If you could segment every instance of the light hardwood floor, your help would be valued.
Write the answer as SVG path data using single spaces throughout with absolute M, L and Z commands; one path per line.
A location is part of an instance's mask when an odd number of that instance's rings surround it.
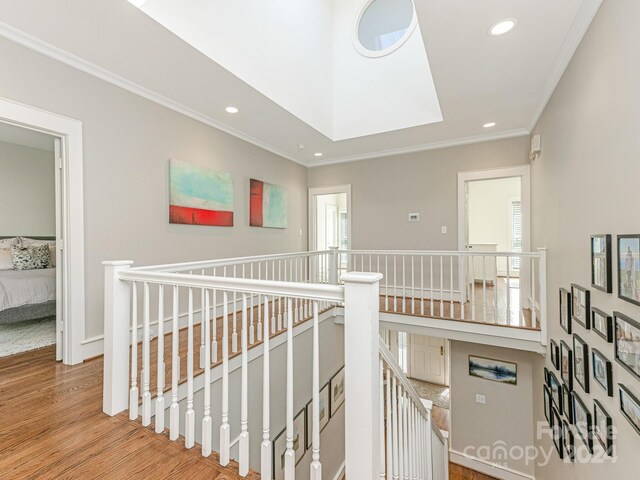
M 199 448 L 185 449 L 182 440 L 171 442 L 166 435 L 157 435 L 151 430 L 131 421 L 124 415 L 110 417 L 102 413 L 102 378 L 103 362 L 101 357 L 76 366 L 66 366 L 55 361 L 55 347 L 45 348 L 0 359 L 0 478 L 5 479 L 172 479 L 176 478 L 229 480 L 239 478 L 235 464 L 227 468 L 219 467 L 216 454 L 206 458 L 202 457 Z M 248 478 L 257 480 L 260 476 L 252 471 Z

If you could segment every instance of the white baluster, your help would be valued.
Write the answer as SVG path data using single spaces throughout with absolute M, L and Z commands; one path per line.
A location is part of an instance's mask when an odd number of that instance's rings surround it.
M 229 465 L 230 455 L 230 438 L 229 411 L 229 335 L 228 294 L 225 290 L 223 293 L 223 320 L 222 357 L 222 400 L 221 404 L 222 410 L 221 416 L 220 439 L 220 465 L 225 466 Z
M 531 327 L 536 328 L 537 326 L 537 318 L 535 301 L 536 297 L 536 290 L 535 267 L 535 258 L 530 256 L 531 272 L 531 306 L 530 304 L 532 319 L 532 323 Z
M 201 290 L 200 308 L 201 310 L 200 335 L 199 360 L 199 365 L 201 369 L 204 368 L 205 361 L 204 357 L 205 353 L 205 342 L 204 337 L 205 324 L 208 320 L 208 312 L 205 308 L 205 290 L 203 287 Z M 201 273 L 204 277 L 206 271 L 203 269 Z
M 212 351 L 211 355 L 212 359 L 212 363 L 218 363 L 218 352 L 217 329 L 217 292 L 215 288 L 212 291 L 211 315 L 212 327 L 212 345 L 211 347 Z M 214 267 L 213 275 L 215 276 L 215 269 Z
M 454 318 L 454 312 L 453 293 L 453 288 L 454 284 L 453 275 L 453 256 L 449 256 L 450 260 L 450 318 Z
M 241 343 L 241 423 L 240 421 L 241 432 L 239 436 L 239 474 L 243 477 L 247 475 L 249 471 L 249 443 L 248 420 L 248 330 L 247 326 L 248 322 L 248 302 L 247 293 L 242 293 L 242 320 Z
M 149 306 L 149 286 L 147 282 L 144 282 L 143 287 L 143 343 L 142 347 L 143 355 L 143 363 L 142 378 L 143 382 L 142 401 L 142 426 L 148 426 L 151 422 L 151 404 L 150 381 L 150 329 Z
M 398 312 L 397 301 L 397 259 L 396 255 L 393 255 L 393 295 L 394 299 L 393 306 L 393 312 L 396 313 Z
M 510 258 L 508 255 L 506 258 L 506 291 L 507 311 L 506 316 L 507 322 L 506 320 L 507 325 L 511 325 L 511 316 L 510 293 Z
M 482 279 L 483 297 L 482 318 L 483 322 L 486 322 L 487 305 L 487 301 L 486 278 L 486 257 L 484 254 L 482 257 Z
M 402 312 L 406 314 L 406 278 L 405 259 L 405 255 L 401 255 L 402 261 Z
M 179 287 L 174 285 L 173 290 L 172 334 L 172 403 L 170 409 L 170 440 L 176 441 L 179 436 L 179 415 L 178 392 L 178 386 L 180 375 L 179 339 Z
M 269 304 L 268 297 L 265 295 L 264 310 L 264 316 L 265 320 L 264 325 L 263 360 L 263 440 L 261 446 L 261 474 L 264 479 L 272 479 L 272 450 L 270 438 L 270 351 L 269 314 Z
M 193 409 L 193 400 L 194 386 L 193 382 L 194 368 L 194 335 L 193 289 L 189 287 L 188 292 L 188 329 L 187 352 L 187 409 L 185 413 L 185 448 L 193 448 L 195 441 L 195 413 Z
M 400 470 L 400 452 L 399 429 L 398 390 L 396 377 L 394 375 L 392 381 L 392 434 L 393 446 L 392 450 L 393 454 L 393 480 L 399 480 L 400 476 L 399 472 Z
M 294 417 L 293 404 L 294 399 L 293 394 L 293 324 L 291 316 L 291 299 L 287 298 L 288 307 L 287 310 L 288 314 L 287 329 L 287 349 L 286 392 L 286 440 L 285 463 L 285 469 L 284 474 L 285 480 L 295 480 L 295 467 L 296 461 L 293 446 L 294 425 L 293 424 Z
M 233 319 L 232 340 L 232 352 L 235 353 L 238 351 L 238 346 L 237 323 L 237 302 L 236 291 L 234 291 L 232 296 L 233 298 L 233 307 L 232 305 L 233 310 L 232 315 Z M 233 271 L 233 278 L 237 278 L 236 270 L 236 266 L 234 264 Z
M 386 480 L 392 480 L 393 470 L 393 441 L 392 437 L 393 433 L 391 407 L 392 409 L 391 386 L 392 381 L 391 378 L 391 373 L 389 367 L 386 370 L 386 441 Z
M 411 261 L 411 295 L 412 293 L 411 300 L 411 311 L 414 316 L 415 314 L 415 301 L 416 297 L 415 286 L 415 274 L 414 257 L 412 256 L 410 257 Z
M 164 350 L 164 285 L 159 284 L 158 291 L 158 325 L 157 380 L 157 390 L 155 414 L 155 432 L 159 434 L 164 431 L 164 397 L 165 375 Z
M 385 254 L 385 273 L 384 277 L 385 285 L 385 311 L 389 311 L 389 286 L 388 265 L 388 255 Z
M 319 330 L 318 307 L 318 301 L 313 301 L 313 341 L 312 364 L 312 461 L 310 467 L 310 480 L 322 480 L 322 466 L 320 460 L 320 435 L 319 406 L 320 399 L 319 392 L 320 388 L 319 375 L 320 368 L 319 349 Z
M 211 364 L 210 323 L 208 317 L 204 323 L 204 398 L 202 426 L 202 455 L 207 457 L 211 454 L 212 448 L 212 420 L 210 415 L 211 395 L 211 381 L 210 372 Z M 210 308 L 209 293 L 207 290 L 205 295 L 204 310 L 208 313 Z
M 420 303 L 421 307 L 420 309 L 420 313 L 423 317 L 425 314 L 425 298 L 424 275 L 424 255 L 420 255 L 420 279 L 421 283 L 420 290 Z
M 257 336 L 258 342 L 262 341 L 263 339 L 262 313 L 262 304 L 263 298 L 259 294 L 258 299 L 258 313 L 257 332 Z M 261 279 L 261 262 L 258 262 L 258 278 Z M 266 323 L 266 316 L 265 321 Z
M 253 345 L 255 342 L 254 318 L 254 296 L 253 293 L 250 297 L 250 316 L 249 339 L 249 345 Z M 250 278 L 253 279 L 254 275 L 253 266 L 253 262 L 250 265 Z
M 410 453 L 409 436 L 409 432 L 408 403 L 408 396 L 406 390 L 403 389 L 403 401 L 402 405 L 403 407 L 402 411 L 403 419 L 403 436 L 404 454 L 404 458 L 403 479 L 410 479 Z
M 472 320 L 475 321 L 476 317 L 475 291 L 475 279 L 476 281 L 475 272 L 475 256 L 471 255 L 469 258 L 471 259 L 471 267 L 472 271 L 471 280 L 471 298 L 472 316 Z
M 443 268 L 443 257 L 444 256 L 440 255 L 440 317 L 444 317 L 444 298 L 445 300 L 443 285 L 444 285 Z
M 433 318 L 434 312 L 434 279 L 433 272 L 434 274 L 433 263 L 433 257 L 431 254 L 429 258 L 430 260 L 430 316 L 432 316 Z
M 139 397 L 139 393 L 137 385 L 138 364 L 137 351 L 138 344 L 137 335 L 138 330 L 137 321 L 138 312 L 137 299 L 137 285 L 134 281 L 131 288 L 132 290 L 132 311 L 131 316 L 132 320 L 131 337 L 131 383 L 129 405 L 129 419 L 134 420 L 138 419 Z
M 399 462 L 399 478 L 405 479 L 405 465 L 404 461 L 405 455 L 404 428 L 404 417 L 403 413 L 404 407 L 404 400 L 402 388 L 399 384 L 398 389 L 398 433 L 399 455 L 398 464 Z
M 384 408 L 384 367 L 383 360 L 379 359 L 380 384 L 379 388 L 380 404 L 380 412 L 379 416 L 380 426 L 380 468 L 379 477 L 384 480 L 386 477 L 386 464 L 385 451 Z

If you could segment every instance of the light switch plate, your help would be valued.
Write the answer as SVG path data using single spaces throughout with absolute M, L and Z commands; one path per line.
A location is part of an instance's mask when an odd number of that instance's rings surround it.
M 418 213 L 409 213 L 408 216 L 408 221 L 411 222 L 419 222 L 420 220 L 420 214 Z
M 486 400 L 485 396 L 480 394 L 476 394 L 476 403 L 481 404 L 486 404 Z
M 447 234 L 447 226 L 441 226 L 441 233 L 443 234 Z

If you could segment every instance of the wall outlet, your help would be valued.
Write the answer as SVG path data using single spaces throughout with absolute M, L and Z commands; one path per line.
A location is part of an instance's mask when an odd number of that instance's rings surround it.
M 441 226 L 441 234 L 447 234 L 447 226 Z
M 411 222 L 419 222 L 420 220 L 420 214 L 418 213 L 409 213 L 408 216 L 408 221 Z
M 476 403 L 481 404 L 486 404 L 486 400 L 485 396 L 480 394 L 476 394 Z

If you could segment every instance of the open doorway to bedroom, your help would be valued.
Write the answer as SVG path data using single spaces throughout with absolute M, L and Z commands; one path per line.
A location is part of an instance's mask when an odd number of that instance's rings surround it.
M 61 318 L 57 295 L 61 288 L 61 272 L 56 268 L 58 250 L 56 246 L 61 215 L 59 198 L 56 187 L 60 180 L 56 165 L 56 150 L 60 150 L 60 140 L 52 135 L 11 124 L 0 122 L 0 217 L 0 357 L 55 345 L 57 352 L 51 351 L 60 360 L 62 356 L 62 324 L 56 321 Z

